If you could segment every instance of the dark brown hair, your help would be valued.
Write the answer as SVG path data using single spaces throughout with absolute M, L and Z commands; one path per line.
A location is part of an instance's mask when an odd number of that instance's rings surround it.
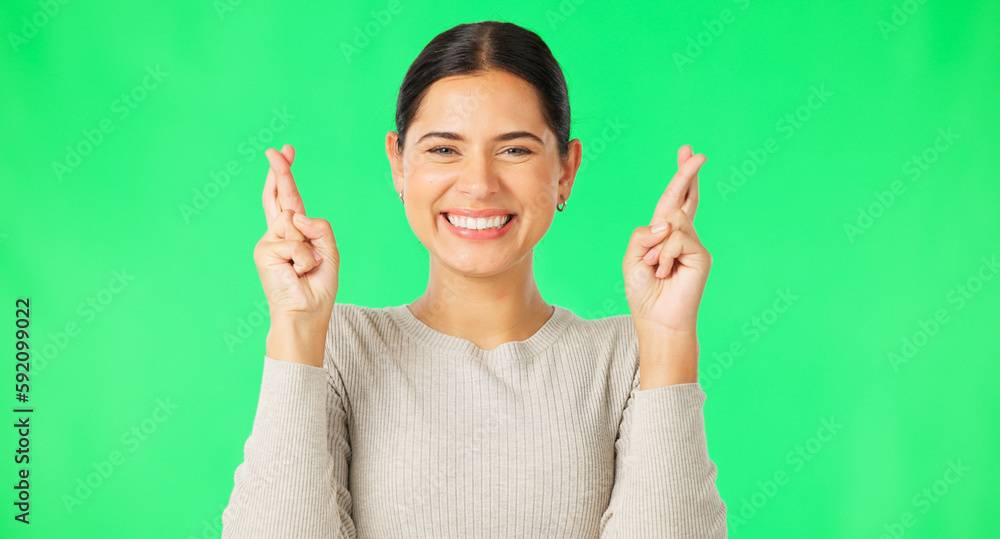
M 402 82 L 397 100 L 395 120 L 398 134 L 397 151 L 402 153 L 408 128 L 415 117 L 421 101 L 429 86 L 434 82 L 447 76 L 479 73 L 493 69 L 503 70 L 521 78 L 533 85 L 541 103 L 547 125 L 558 136 L 560 157 L 566 159 L 570 130 L 570 111 L 567 86 L 561 69 L 548 47 L 537 34 L 513 23 L 494 21 L 483 21 L 458 25 L 435 36 L 424 48 L 410 66 Z

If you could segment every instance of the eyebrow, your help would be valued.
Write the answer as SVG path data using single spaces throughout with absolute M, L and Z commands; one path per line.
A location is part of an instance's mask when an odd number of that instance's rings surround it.
M 498 142 L 503 142 L 521 138 L 527 138 L 536 141 L 544 146 L 544 142 L 537 136 L 527 131 L 516 131 L 498 135 L 494 140 Z M 417 142 L 418 144 L 425 139 L 434 137 L 460 141 L 465 141 L 463 136 L 454 132 L 429 132 L 421 137 Z

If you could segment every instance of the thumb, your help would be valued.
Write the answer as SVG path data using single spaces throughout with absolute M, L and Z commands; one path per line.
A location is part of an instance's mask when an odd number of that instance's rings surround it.
M 658 230 L 654 233 L 651 226 L 640 226 L 635 229 L 630 239 L 624 258 L 624 264 L 626 268 L 630 268 L 636 263 L 641 262 L 644 256 L 648 253 L 650 249 L 656 246 L 666 238 L 672 229 L 672 225 L 668 222 L 662 230 Z
M 335 240 L 330 223 L 327 220 L 319 218 L 310 218 L 300 213 L 295 213 L 293 217 L 296 227 L 301 232 L 312 245 L 317 252 L 325 258 L 336 258 L 337 250 Z

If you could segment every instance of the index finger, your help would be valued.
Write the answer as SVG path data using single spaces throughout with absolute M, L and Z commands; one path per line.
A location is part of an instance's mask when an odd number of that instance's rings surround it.
M 269 166 L 262 195 L 262 201 L 265 213 L 266 221 L 269 225 L 275 217 L 280 213 L 279 205 L 277 199 L 276 179 L 274 169 Z M 281 151 L 290 165 L 294 162 L 295 154 L 293 146 L 285 144 Z
M 296 212 L 305 215 L 304 205 L 290 170 L 290 164 L 294 159 L 294 148 L 286 144 L 282 152 L 269 148 L 265 153 L 271 165 L 268 179 L 266 183 L 264 196 L 266 213 L 271 212 L 268 216 L 269 221 L 276 215 L 286 209 L 290 209 Z
M 668 215 L 684 203 L 693 180 L 701 166 L 708 159 L 702 154 L 696 154 L 684 161 L 677 172 L 671 180 L 658 202 L 654 211 L 651 224 L 666 222 Z
M 698 203 L 699 196 L 698 189 L 698 172 L 696 172 L 690 184 L 686 199 L 682 204 L 682 208 L 693 223 Z M 682 166 L 684 161 L 692 157 L 693 152 L 691 145 L 683 145 L 678 152 L 678 169 Z

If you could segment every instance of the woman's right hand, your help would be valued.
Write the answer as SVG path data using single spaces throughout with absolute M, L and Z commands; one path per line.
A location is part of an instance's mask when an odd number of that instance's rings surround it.
M 277 319 L 309 321 L 322 328 L 329 319 L 338 288 L 339 254 L 330 224 L 327 220 L 314 217 L 307 223 L 299 220 L 307 214 L 290 170 L 295 155 L 293 147 L 286 144 L 280 152 L 270 147 L 265 153 L 270 163 L 270 170 L 264 185 L 263 204 L 269 228 L 254 248 L 254 258 L 270 310 L 272 326 Z

